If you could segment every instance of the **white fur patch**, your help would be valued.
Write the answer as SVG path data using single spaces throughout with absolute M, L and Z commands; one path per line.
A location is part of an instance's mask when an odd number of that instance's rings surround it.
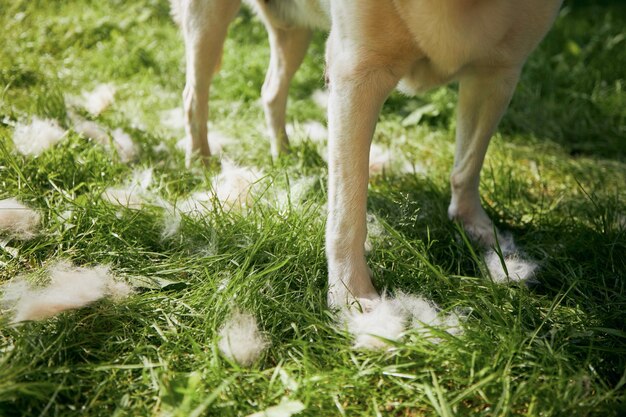
M 160 120 L 161 125 L 165 127 L 170 130 L 174 131 L 183 130 L 185 121 L 184 114 L 182 107 L 178 107 L 170 109 L 159 112 Z
M 137 147 L 128 133 L 119 128 L 117 128 L 111 132 L 114 144 L 119 156 L 121 161 L 125 163 L 133 160 L 137 158 L 138 153 L 138 149 Z
M 249 366 L 256 362 L 265 348 L 269 345 L 266 338 L 260 331 L 255 317 L 247 313 L 235 311 L 219 331 L 219 338 L 218 347 L 223 355 L 243 366 Z
M 219 204 L 225 209 L 230 209 L 251 207 L 255 202 L 256 187 L 260 185 L 259 181 L 263 180 L 263 173 L 253 168 L 242 167 L 235 165 L 229 161 L 223 160 L 223 170 L 212 182 L 212 191 L 199 191 L 192 194 L 187 198 L 179 201 L 174 205 L 163 200 L 155 204 L 165 209 L 164 224 L 162 238 L 170 238 L 179 231 L 182 219 L 181 213 L 189 215 L 203 216 L 215 208 L 215 204 Z M 314 176 L 300 178 L 289 183 L 289 189 L 270 190 L 264 198 L 265 202 L 279 210 L 286 210 L 291 207 L 299 207 L 308 192 L 319 179 Z
M 383 148 L 379 145 L 373 143 L 370 148 L 369 165 L 369 171 L 370 177 L 377 174 L 381 173 L 386 170 L 390 169 L 392 159 L 392 155 L 391 150 Z
M 64 311 L 83 307 L 107 296 L 116 299 L 127 297 L 132 291 L 126 283 L 115 280 L 108 268 L 103 266 L 89 267 L 75 267 L 67 262 L 59 262 L 46 269 L 50 280 L 49 284 L 43 287 L 35 287 L 29 284 L 23 276 L 19 276 L 8 283 L 2 286 L 3 294 L 2 303 L 14 312 L 13 322 L 19 322 L 29 320 L 41 320 L 58 314 Z
M 152 183 L 153 173 L 152 167 L 147 169 L 134 171 L 132 178 L 127 185 L 116 187 L 109 187 L 101 194 L 101 198 L 111 204 L 117 205 L 131 209 L 140 209 L 145 203 L 154 197 L 148 190 Z
M 0 200 L 0 235 L 5 235 L 11 238 L 15 238 L 23 240 L 29 239 L 35 236 L 41 220 L 40 215 L 35 211 L 20 203 L 14 198 Z
M 175 147 L 177 149 L 184 152 L 187 152 L 188 148 L 190 148 L 190 144 L 187 139 L 188 138 L 181 138 L 176 142 Z
M 357 311 L 353 308 L 340 310 L 339 319 L 344 325 L 354 338 L 354 348 L 381 349 L 390 347 L 388 341 L 399 341 L 406 330 L 418 329 L 420 333 L 427 337 L 433 342 L 438 342 L 437 338 L 432 338 L 428 328 L 423 326 L 439 327 L 454 335 L 463 332 L 459 326 L 459 319 L 456 314 L 442 315 L 436 304 L 423 298 L 399 292 L 395 298 L 384 296 L 379 300 L 364 305 L 364 312 Z
M 538 267 L 536 263 L 530 260 L 523 259 L 518 251 L 503 251 L 503 258 L 504 264 L 496 251 L 492 250 L 485 255 L 485 263 L 492 278 L 497 283 L 520 282 L 533 278 Z
M 85 120 L 74 114 L 70 114 L 70 117 L 73 122 L 75 131 L 103 146 L 110 148 L 111 142 L 110 138 L 112 139 L 112 143 L 121 161 L 124 163 L 130 162 L 136 159 L 139 151 L 137 146 L 133 141 L 129 134 L 119 127 L 110 132 L 110 137 L 107 128 L 93 121 Z
M 367 310 L 362 312 L 351 310 L 345 310 L 343 319 L 348 330 L 354 336 L 354 348 L 377 349 L 381 349 L 389 346 L 385 339 L 395 341 L 401 337 L 406 325 L 406 317 L 396 304 L 387 299 L 382 299 Z
M 214 130 L 209 133 L 209 144 L 212 154 L 219 155 L 223 154 L 226 147 L 236 143 L 237 141 L 233 138 L 217 130 Z
M 161 239 L 168 239 L 172 237 L 177 234 L 180 229 L 182 218 L 181 214 L 179 210 L 175 205 L 164 199 L 158 196 L 154 196 L 154 204 L 159 207 L 163 208 L 163 227 L 161 233 Z
M 213 189 L 218 199 L 227 208 L 239 206 L 240 207 L 251 206 L 253 203 L 253 186 L 262 178 L 262 172 L 254 168 L 238 166 L 232 162 L 227 160 L 222 160 L 222 171 L 213 181 Z
M 313 120 L 309 120 L 302 123 L 296 124 L 289 123 L 286 127 L 286 131 L 289 136 L 293 136 L 298 133 L 304 135 L 312 141 L 317 143 L 326 141 L 328 137 L 328 130 L 326 126 L 318 121 Z
M 74 221 L 76 217 L 73 209 L 67 209 L 63 211 L 56 214 L 56 218 L 57 222 L 62 225 L 64 230 L 68 230 L 75 227 Z
M 168 239 L 172 237 L 178 233 L 181 226 L 182 218 L 177 211 L 167 211 L 163 221 L 163 227 L 161 233 L 161 239 Z
M 144 190 L 137 189 L 132 187 L 109 187 L 101 194 L 101 198 L 108 203 L 131 209 L 138 210 L 142 208 L 145 201 L 142 195 Z
M 455 335 L 461 334 L 460 322 L 459 315 L 455 313 L 445 315 L 441 313 L 439 307 L 433 302 L 422 297 L 418 297 L 400 292 L 393 301 L 407 316 L 410 321 L 410 328 L 415 329 L 419 329 L 421 334 L 429 335 L 430 331 L 422 326 L 440 327 L 450 334 Z
M 185 213 L 201 213 L 205 212 L 213 207 L 213 202 L 217 199 L 224 209 L 239 208 L 243 208 L 252 206 L 254 202 L 254 186 L 262 177 L 262 172 L 254 168 L 239 166 L 225 158 L 222 162 L 222 171 L 212 180 L 212 189 L 213 193 L 203 191 L 194 193 L 191 197 L 179 203 L 176 208 Z
M 405 161 L 400 170 L 401 173 L 410 174 L 423 175 L 427 175 L 427 170 L 422 164 L 416 163 L 409 161 Z
M 24 155 L 37 156 L 47 149 L 53 146 L 59 142 L 64 138 L 66 132 L 59 126 L 57 121 L 49 119 L 42 119 L 34 117 L 29 125 L 18 122 L 13 133 L 13 141 L 17 151 Z
M 281 210 L 285 210 L 291 207 L 297 207 L 303 202 L 304 198 L 311 189 L 319 180 L 317 177 L 311 176 L 307 176 L 291 181 L 290 179 L 288 190 L 281 190 L 275 193 L 275 199 L 276 207 Z
M 115 98 L 116 88 L 111 84 L 100 84 L 90 91 L 84 91 L 82 94 L 83 102 L 83 106 L 88 112 L 94 116 L 97 116 L 113 104 Z
M 186 199 L 179 201 L 176 205 L 176 209 L 183 213 L 190 215 L 202 215 L 211 210 L 213 206 L 214 196 L 210 192 L 204 191 L 199 191 L 194 193 Z
M 85 120 L 75 114 L 70 113 L 70 118 L 73 123 L 73 127 L 75 131 L 103 146 L 109 148 L 111 144 L 110 138 L 117 153 L 123 163 L 131 162 L 137 158 L 139 150 L 129 134 L 119 127 L 110 132 L 110 136 L 107 128 L 93 121 Z
M 109 144 L 109 136 L 105 128 L 93 121 L 84 120 L 75 118 L 74 123 L 74 130 L 79 133 L 88 138 L 93 139 L 97 143 L 105 146 Z
M 316 105 L 322 109 L 327 109 L 328 106 L 329 92 L 328 90 L 316 89 L 313 93 L 311 97 L 313 101 Z

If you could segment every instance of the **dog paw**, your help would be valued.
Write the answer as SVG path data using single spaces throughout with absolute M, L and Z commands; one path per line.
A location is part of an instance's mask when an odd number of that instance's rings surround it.
M 363 306 L 368 309 L 372 301 L 377 301 L 381 298 L 373 285 L 372 280 L 372 273 L 366 263 L 364 258 L 359 258 L 363 260 L 356 262 L 336 262 L 329 261 L 329 270 L 328 306 L 332 309 L 341 309 L 347 306 L 361 308 L 358 306 Z
M 448 210 L 448 215 L 451 220 L 459 223 L 462 227 L 472 242 L 483 248 L 490 248 L 495 247 L 498 243 L 507 240 L 498 231 L 494 226 L 493 223 L 481 207 L 470 211 L 463 211 L 458 207 L 451 204 Z
M 380 295 L 372 288 L 366 292 L 356 293 L 358 292 L 348 290 L 345 286 L 340 284 L 330 287 L 327 300 L 329 308 L 336 310 L 337 309 L 346 309 L 364 312 L 371 311 L 380 301 Z

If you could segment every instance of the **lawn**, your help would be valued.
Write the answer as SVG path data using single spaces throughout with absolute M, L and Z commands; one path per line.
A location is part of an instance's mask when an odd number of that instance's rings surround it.
M 481 253 L 469 246 L 446 216 L 454 142 L 456 86 L 452 85 L 413 99 L 394 93 L 383 108 L 374 143 L 392 154 L 392 162 L 370 180 L 368 211 L 380 226 L 368 258 L 377 289 L 425 296 L 446 311 L 464 311 L 463 333 L 455 336 L 436 330 L 439 344 L 412 330 L 385 350 L 354 349 L 352 339 L 327 308 L 324 239 L 326 184 L 325 145 L 306 127 L 325 120 L 325 110 L 312 99 L 323 86 L 324 33 L 316 35 L 309 54 L 291 86 L 288 120 L 293 124 L 293 153 L 272 162 L 259 96 L 269 55 L 265 32 L 259 21 L 244 8 L 230 29 L 221 71 L 212 84 L 211 131 L 221 133 L 224 157 L 256 172 L 260 179 L 247 209 L 215 204 L 201 214 L 181 213 L 179 226 L 164 234 L 172 219 L 170 205 L 213 187 L 221 164 L 185 166 L 184 153 L 176 144 L 183 134 L 178 116 L 184 79 L 183 43 L 165 0 L 109 1 L 0 0 L 0 200 L 13 197 L 38 211 L 43 219 L 37 236 L 29 240 L 0 237 L 0 283 L 22 276 L 40 283 L 43 270 L 60 260 L 87 267 L 107 264 L 114 275 L 136 288 L 131 295 L 116 302 L 108 298 L 45 320 L 13 325 L 8 308 L 0 315 L 0 416 L 245 416 L 279 404 L 302 404 L 301 416 L 626 416 L 626 6 L 620 2 L 567 1 L 551 33 L 529 60 L 511 106 L 491 144 L 480 184 L 485 208 L 499 227 L 512 233 L 527 258 L 539 263 L 535 285 L 500 285 L 491 280 Z M 236 309 L 254 315 L 269 346 L 249 368 L 219 354 L 219 329 Z M 34 117 L 56 120 L 67 133 L 58 144 L 36 156 L 21 155 L 13 145 L 14 130 Z M 152 179 L 140 190 L 151 198 L 140 210 L 106 202 L 107 188 L 124 186 L 141 175 Z M 114 101 L 103 111 L 90 113 L 80 103 L 86 93 L 104 83 L 115 87 Z M 103 141 L 91 140 L 76 130 L 76 119 L 96 122 L 105 133 Z M 133 155 L 116 152 L 113 132 L 125 132 L 135 144 Z

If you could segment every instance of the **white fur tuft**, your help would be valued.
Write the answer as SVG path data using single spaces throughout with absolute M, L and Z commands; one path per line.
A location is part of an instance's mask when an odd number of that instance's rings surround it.
M 119 128 L 117 128 L 111 132 L 114 144 L 119 156 L 121 161 L 125 163 L 133 160 L 137 157 L 138 153 L 138 149 L 129 134 Z
M 181 201 L 177 202 L 176 207 L 180 212 L 190 215 L 198 215 L 200 216 L 211 210 L 213 203 L 214 198 L 211 193 L 204 191 L 199 191 L 194 193 L 187 198 Z
M 41 219 L 39 214 L 33 210 L 20 203 L 13 197 L 8 199 L 0 200 L 0 235 L 6 235 L 10 237 L 25 240 L 29 239 L 35 236 Z
M 405 325 L 406 317 L 396 304 L 387 299 L 382 299 L 374 304 L 372 308 L 363 312 L 351 310 L 345 310 L 343 319 L 347 328 L 354 338 L 354 348 L 377 349 L 381 349 L 387 347 L 388 345 L 385 339 L 394 341 L 399 339 L 405 329 Z
M 276 192 L 274 196 L 276 207 L 281 210 L 285 210 L 290 207 L 296 207 L 300 205 L 309 191 L 319 180 L 319 178 L 312 176 L 307 176 L 291 181 L 290 179 L 288 190 L 281 190 Z
M 105 146 L 109 144 L 109 136 L 105 128 L 104 128 L 97 123 L 96 122 L 75 118 L 74 123 L 74 130 L 88 138 L 92 139 L 97 143 Z
M 185 121 L 184 114 L 182 107 L 176 107 L 171 109 L 165 110 L 159 112 L 160 121 L 161 125 L 165 127 L 170 130 L 174 131 L 183 130 Z
M 255 183 L 259 181 L 262 176 L 261 172 L 253 168 L 245 167 L 241 167 L 227 160 L 222 160 L 222 171 L 213 181 L 213 188 L 218 199 L 226 207 L 243 206 L 251 206 L 253 202 L 253 187 Z
M 109 187 L 101 194 L 101 198 L 111 204 L 117 205 L 131 209 L 139 209 L 149 200 L 153 198 L 152 194 L 148 190 L 152 183 L 153 173 L 152 167 L 142 170 L 135 170 L 131 179 L 127 185 L 118 187 Z
M 127 163 L 137 158 L 138 152 L 138 147 L 133 141 L 129 134 L 120 128 L 114 129 L 109 136 L 107 128 L 93 121 L 85 120 L 74 114 L 69 114 L 74 125 L 73 127 L 75 131 L 93 140 L 99 144 L 109 148 L 111 144 L 111 137 L 112 143 L 122 162 Z
M 115 280 L 108 268 L 103 266 L 89 267 L 75 267 L 67 262 L 58 262 L 49 267 L 47 271 L 50 281 L 48 285 L 39 288 L 31 286 L 22 275 L 2 286 L 3 292 L 2 303 L 14 311 L 13 323 L 30 320 L 41 320 L 55 315 L 67 310 L 81 308 L 107 296 L 117 299 L 127 297 L 133 291 L 126 283 Z
M 524 260 L 518 252 L 505 252 L 503 249 L 503 257 L 504 265 L 497 252 L 491 249 L 485 256 L 485 263 L 492 278 L 497 283 L 520 282 L 526 281 L 533 278 L 538 267 L 536 263 L 530 260 Z
M 229 319 L 219 331 L 219 339 L 218 346 L 223 355 L 243 366 L 249 366 L 256 362 L 265 348 L 269 345 L 266 338 L 260 331 L 255 317 L 247 313 L 235 311 Z
M 90 91 L 84 91 L 82 94 L 83 102 L 83 106 L 88 112 L 94 116 L 97 116 L 113 104 L 115 98 L 116 88 L 111 84 L 100 84 Z
M 347 309 L 340 311 L 339 319 L 353 336 L 355 348 L 374 349 L 381 349 L 389 347 L 388 341 L 396 341 L 400 339 L 406 330 L 418 329 L 421 334 L 428 337 L 430 333 L 424 325 L 434 327 L 439 327 L 454 335 L 463 332 L 459 326 L 459 319 L 456 314 L 442 315 L 435 303 L 422 298 L 399 292 L 395 298 L 384 296 L 379 300 L 363 306 L 364 312 Z M 433 342 L 438 342 L 437 338 L 429 338 Z
M 419 329 L 421 334 L 430 335 L 430 331 L 422 326 L 441 327 L 450 334 L 455 335 L 461 334 L 460 321 L 459 315 L 455 312 L 447 315 L 441 314 L 439 307 L 433 302 L 422 297 L 417 297 L 412 295 L 399 292 L 393 301 L 408 317 L 410 321 L 410 327 L 413 329 Z M 435 342 L 439 339 L 433 339 Z
M 161 232 L 161 239 L 168 239 L 172 237 L 177 234 L 180 229 L 182 221 L 182 217 L 180 212 L 175 205 L 164 199 L 160 197 L 156 196 L 155 199 L 155 205 L 161 207 L 163 210 L 163 228 Z
M 286 131 L 289 136 L 293 136 L 297 133 L 300 133 L 312 141 L 316 143 L 326 141 L 328 137 L 328 130 L 325 125 L 316 120 L 310 120 L 305 122 L 297 124 L 291 124 L 291 123 L 286 126 Z
M 318 89 L 313 92 L 313 93 L 311 97 L 315 104 L 322 109 L 327 109 L 328 105 L 329 91 L 327 90 Z
M 145 201 L 142 195 L 144 190 L 137 189 L 132 187 L 109 187 L 101 194 L 101 198 L 108 203 L 131 209 L 138 210 L 142 208 Z
M 370 148 L 369 165 L 369 171 L 370 177 L 377 174 L 389 169 L 391 165 L 392 155 L 390 149 L 385 149 L 380 146 L 376 144 L 372 144 Z
M 32 156 L 37 156 L 47 149 L 53 146 L 62 140 L 66 132 L 59 126 L 57 121 L 49 119 L 42 119 L 34 117 L 30 124 L 17 123 L 13 136 L 13 140 L 16 150 L 22 154 Z
M 215 198 L 225 209 L 249 207 L 253 205 L 254 186 L 262 177 L 262 172 L 253 168 L 238 166 L 225 158 L 222 162 L 222 171 L 213 179 L 212 184 L 213 193 L 203 191 L 194 193 L 191 197 L 181 202 L 177 207 L 184 213 L 202 213 L 212 208 Z

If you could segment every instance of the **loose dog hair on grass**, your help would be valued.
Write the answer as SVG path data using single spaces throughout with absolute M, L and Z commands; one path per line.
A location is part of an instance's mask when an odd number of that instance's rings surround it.
M 268 339 L 260 332 L 256 318 L 250 314 L 238 310 L 234 310 L 229 318 L 223 325 L 219 332 L 219 339 L 218 346 L 223 355 L 243 366 L 249 366 L 256 362 L 262 353 L 268 345 Z
M 132 291 L 131 287 L 127 284 L 114 278 L 108 267 L 103 266 L 87 267 L 76 267 L 65 261 L 59 261 L 49 266 L 46 270 L 49 280 L 49 284 L 38 287 L 31 284 L 25 276 L 19 276 L 3 286 L 2 304 L 14 311 L 13 323 L 17 323 L 31 320 L 41 320 L 58 314 L 64 311 L 84 307 L 105 297 L 110 297 L 115 300 L 127 297 Z
M 60 127 L 56 120 L 34 117 L 30 123 L 26 123 L 18 122 L 13 133 L 13 140 L 16 150 L 22 154 L 32 156 L 37 156 L 49 148 L 60 142 L 66 136 L 66 131 Z
M 19 202 L 14 198 L 0 199 L 0 236 L 4 235 L 10 238 L 15 238 L 25 240 L 33 238 L 36 234 L 41 221 L 41 217 L 38 212 L 30 208 Z

